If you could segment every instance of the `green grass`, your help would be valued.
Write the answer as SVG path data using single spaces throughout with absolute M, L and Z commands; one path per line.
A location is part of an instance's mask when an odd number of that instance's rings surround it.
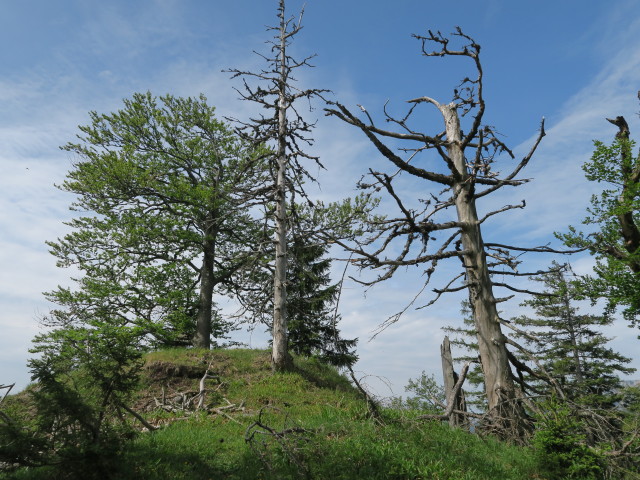
M 295 359 L 295 373 L 271 374 L 268 352 L 242 349 L 217 351 L 179 350 L 175 349 L 152 353 L 146 356 L 143 380 L 134 407 L 150 421 L 164 424 L 158 431 L 141 433 L 128 446 L 114 466 L 114 478 L 129 479 L 471 479 L 537 479 L 534 458 L 530 450 L 511 446 L 489 439 L 482 439 L 438 422 L 418 423 L 403 411 L 383 410 L 384 425 L 369 419 L 365 403 L 347 380 L 334 369 L 309 359 Z M 210 410 L 230 403 L 243 408 L 225 410 L 229 416 L 201 412 L 192 414 L 159 412 L 152 397 L 160 398 L 163 387 L 166 395 L 176 391 L 196 390 L 200 378 L 207 368 L 220 379 L 208 381 L 207 405 Z M 44 472 L 24 470 L 12 478 L 23 479 L 53 478 Z M 289 431 L 281 436 L 267 435 L 265 426 L 276 432 Z M 246 442 L 253 432 L 252 442 Z M 259 419 L 263 426 L 255 425 Z

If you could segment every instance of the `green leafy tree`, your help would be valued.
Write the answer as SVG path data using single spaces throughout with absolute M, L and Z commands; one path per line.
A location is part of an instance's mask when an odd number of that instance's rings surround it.
M 535 316 L 520 316 L 511 320 L 531 333 L 524 338 L 532 348 L 533 354 L 538 360 L 539 366 L 533 368 L 533 387 L 541 393 L 552 394 L 552 389 L 549 384 L 536 379 L 544 379 L 547 374 L 557 380 L 568 399 L 581 405 L 603 409 L 611 409 L 620 399 L 619 393 L 622 386 L 619 375 L 633 372 L 635 369 L 624 366 L 632 360 L 624 357 L 607 346 L 609 340 L 601 333 L 600 328 L 611 324 L 613 319 L 606 315 L 580 314 L 575 302 L 579 294 L 576 288 L 567 277 L 568 273 L 561 268 L 559 264 L 554 264 L 548 274 L 532 279 L 544 284 L 544 293 L 524 302 L 522 306 L 527 306 L 533 309 Z
M 595 301 L 600 298 L 606 299 L 608 313 L 621 307 L 624 317 L 633 325 L 640 325 L 638 318 L 640 311 L 640 231 L 638 227 L 640 220 L 640 155 L 634 153 L 636 146 L 634 141 L 630 139 L 630 130 L 623 116 L 607 120 L 617 126 L 618 130 L 614 142 L 609 145 L 599 141 L 594 142 L 595 148 L 591 159 L 583 165 L 583 169 L 588 180 L 605 185 L 604 190 L 598 195 L 593 195 L 587 216 L 582 223 L 588 232 L 579 231 L 574 227 L 569 227 L 569 233 L 556 234 L 569 246 L 587 249 L 596 257 L 595 275 L 584 277 L 580 282 L 582 291 Z
M 446 405 L 446 396 L 443 387 L 436 382 L 434 375 L 427 375 L 425 371 L 422 371 L 421 376 L 415 379 L 409 379 L 408 383 L 405 387 L 405 392 L 409 392 L 413 394 L 404 401 L 405 408 L 431 414 L 442 414 Z
M 240 140 L 228 126 L 214 117 L 214 108 L 208 105 L 205 98 L 179 98 L 169 95 L 157 98 L 146 92 L 124 100 L 124 108 L 112 114 L 90 113 L 91 124 L 81 127 L 77 142 L 62 147 L 77 157 L 61 189 L 78 196 L 71 208 L 84 214 L 68 223 L 73 232 L 49 244 L 61 267 L 76 267 L 81 273 L 75 289 L 61 287 L 48 294 L 49 299 L 61 306 L 48 318 L 55 326 L 81 323 L 89 311 L 116 324 L 140 327 L 138 331 L 160 344 L 191 344 L 209 349 L 212 335 L 221 335 L 230 328 L 216 314 L 213 299 L 214 292 L 226 294 L 241 292 L 247 267 L 258 257 L 263 246 L 260 227 L 248 213 L 256 201 L 256 192 L 263 183 L 265 172 L 260 159 L 264 151 Z

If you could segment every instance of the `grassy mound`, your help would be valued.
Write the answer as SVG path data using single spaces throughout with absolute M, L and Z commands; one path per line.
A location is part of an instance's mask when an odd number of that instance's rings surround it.
M 530 451 L 454 430 L 439 422 L 415 422 L 407 411 L 383 410 L 384 422 L 380 423 L 369 418 L 365 402 L 347 380 L 334 369 L 310 359 L 295 358 L 295 373 L 271 374 L 268 351 L 235 349 L 220 351 L 174 350 L 155 352 L 146 356 L 140 388 L 132 408 L 158 429 L 151 432 L 142 429 L 113 467 L 114 478 L 129 479 L 474 479 L 519 479 L 536 478 L 534 460 Z M 14 472 L 15 478 L 47 478 L 36 470 Z M 201 382 L 206 394 L 201 395 Z

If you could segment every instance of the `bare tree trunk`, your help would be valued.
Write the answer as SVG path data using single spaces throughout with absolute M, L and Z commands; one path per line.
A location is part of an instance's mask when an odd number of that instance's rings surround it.
M 516 387 L 513 381 L 504 337 L 502 333 L 490 276 L 475 203 L 473 184 L 470 180 L 462 143 L 462 136 L 456 104 L 438 105 L 445 122 L 448 155 L 457 172 L 453 187 L 458 220 L 461 225 L 461 239 L 463 248 L 467 253 L 463 258 L 473 315 L 477 332 L 477 337 L 484 378 L 489 411 L 512 423 L 508 428 L 520 431 L 524 425 L 525 413 L 517 401 Z M 502 415 L 506 407 L 509 411 Z
M 278 25 L 267 30 L 277 32 L 269 43 L 271 47 L 271 55 L 260 55 L 269 65 L 258 72 L 231 70 L 235 77 L 249 77 L 262 82 L 265 86 L 254 88 L 244 81 L 244 92 L 238 91 L 244 99 L 258 103 L 261 107 L 270 110 L 269 114 L 242 124 L 241 131 L 258 144 L 274 144 L 276 178 L 274 179 L 275 225 L 274 241 L 275 251 L 272 335 L 272 367 L 274 371 L 289 370 L 292 364 L 288 349 L 288 330 L 285 305 L 287 297 L 286 293 L 287 241 L 291 219 L 287 211 L 287 193 L 298 194 L 308 199 L 303 186 L 305 180 L 316 181 L 300 162 L 303 158 L 323 168 L 318 158 L 302 151 L 301 145 L 313 145 L 313 139 L 308 135 L 314 125 L 304 120 L 293 104 L 300 99 L 310 100 L 326 91 L 319 89 L 302 89 L 294 86 L 296 81 L 291 74 L 295 69 L 312 66 L 308 63 L 313 56 L 298 61 L 287 54 L 287 46 L 302 28 L 301 24 L 304 8 L 300 13 L 298 20 L 285 18 L 285 0 L 278 0 Z
M 455 386 L 459 379 L 453 368 L 453 362 L 449 339 L 446 335 L 441 346 L 441 356 L 445 391 L 447 407 L 453 405 L 452 411 L 466 411 L 466 404 L 462 388 L 455 392 Z M 452 427 L 458 427 L 463 426 L 466 422 L 464 416 L 453 412 L 449 417 L 449 425 Z
M 274 279 L 274 307 L 272 331 L 272 367 L 274 371 L 286 371 L 290 365 L 290 357 L 288 353 L 288 342 L 286 308 L 287 224 L 286 199 L 286 170 L 287 164 L 286 147 L 287 125 L 286 111 L 288 107 L 286 94 L 287 76 L 288 75 L 286 49 L 286 25 L 284 13 L 284 0 L 280 0 L 279 14 L 280 18 L 280 43 L 279 47 L 280 61 L 280 77 L 278 107 L 278 139 L 277 164 L 278 168 L 276 181 L 275 244 L 276 253 Z

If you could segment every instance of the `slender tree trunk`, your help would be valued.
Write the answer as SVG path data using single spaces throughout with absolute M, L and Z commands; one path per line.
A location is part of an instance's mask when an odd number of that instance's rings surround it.
M 214 225 L 214 221 L 215 215 L 211 214 L 207 219 L 207 226 L 205 229 L 205 236 L 203 244 L 203 261 L 201 271 L 199 304 L 196 327 L 196 331 L 193 341 L 194 347 L 199 348 L 210 349 L 211 343 L 211 323 L 213 304 L 213 291 L 215 286 L 214 267 L 216 240 Z
M 489 410 L 495 419 L 507 420 L 510 425 L 504 425 L 518 435 L 524 426 L 525 412 L 516 400 L 516 388 L 512 378 L 504 337 L 501 328 L 491 281 L 478 217 L 475 204 L 473 185 L 469 180 L 462 142 L 462 136 L 456 104 L 438 105 L 445 121 L 448 155 L 458 173 L 454 187 L 454 193 L 458 219 L 461 224 L 461 238 L 463 249 L 469 253 L 463 258 L 469 292 L 469 298 L 473 312 Z
M 583 369 L 578 346 L 578 339 L 576 333 L 576 318 L 572 315 L 569 298 L 566 292 L 563 293 L 563 305 L 566 318 L 563 320 L 567 323 L 571 343 L 574 362 L 575 373 L 576 381 L 581 385 L 583 381 Z M 562 280 L 564 284 L 564 279 L 562 279 Z
M 275 244 L 274 303 L 272 334 L 272 367 L 274 371 L 286 371 L 290 365 L 290 357 L 288 353 L 288 342 L 286 308 L 287 225 L 286 208 L 286 170 L 287 164 L 286 145 L 287 123 L 286 112 L 288 107 L 286 93 L 287 77 L 288 73 L 286 51 L 286 26 L 284 12 L 284 0 L 280 0 L 280 42 L 279 46 L 280 62 L 280 76 L 278 110 L 278 119 L 277 174 L 275 192 L 276 204 L 275 221 L 276 227 Z

